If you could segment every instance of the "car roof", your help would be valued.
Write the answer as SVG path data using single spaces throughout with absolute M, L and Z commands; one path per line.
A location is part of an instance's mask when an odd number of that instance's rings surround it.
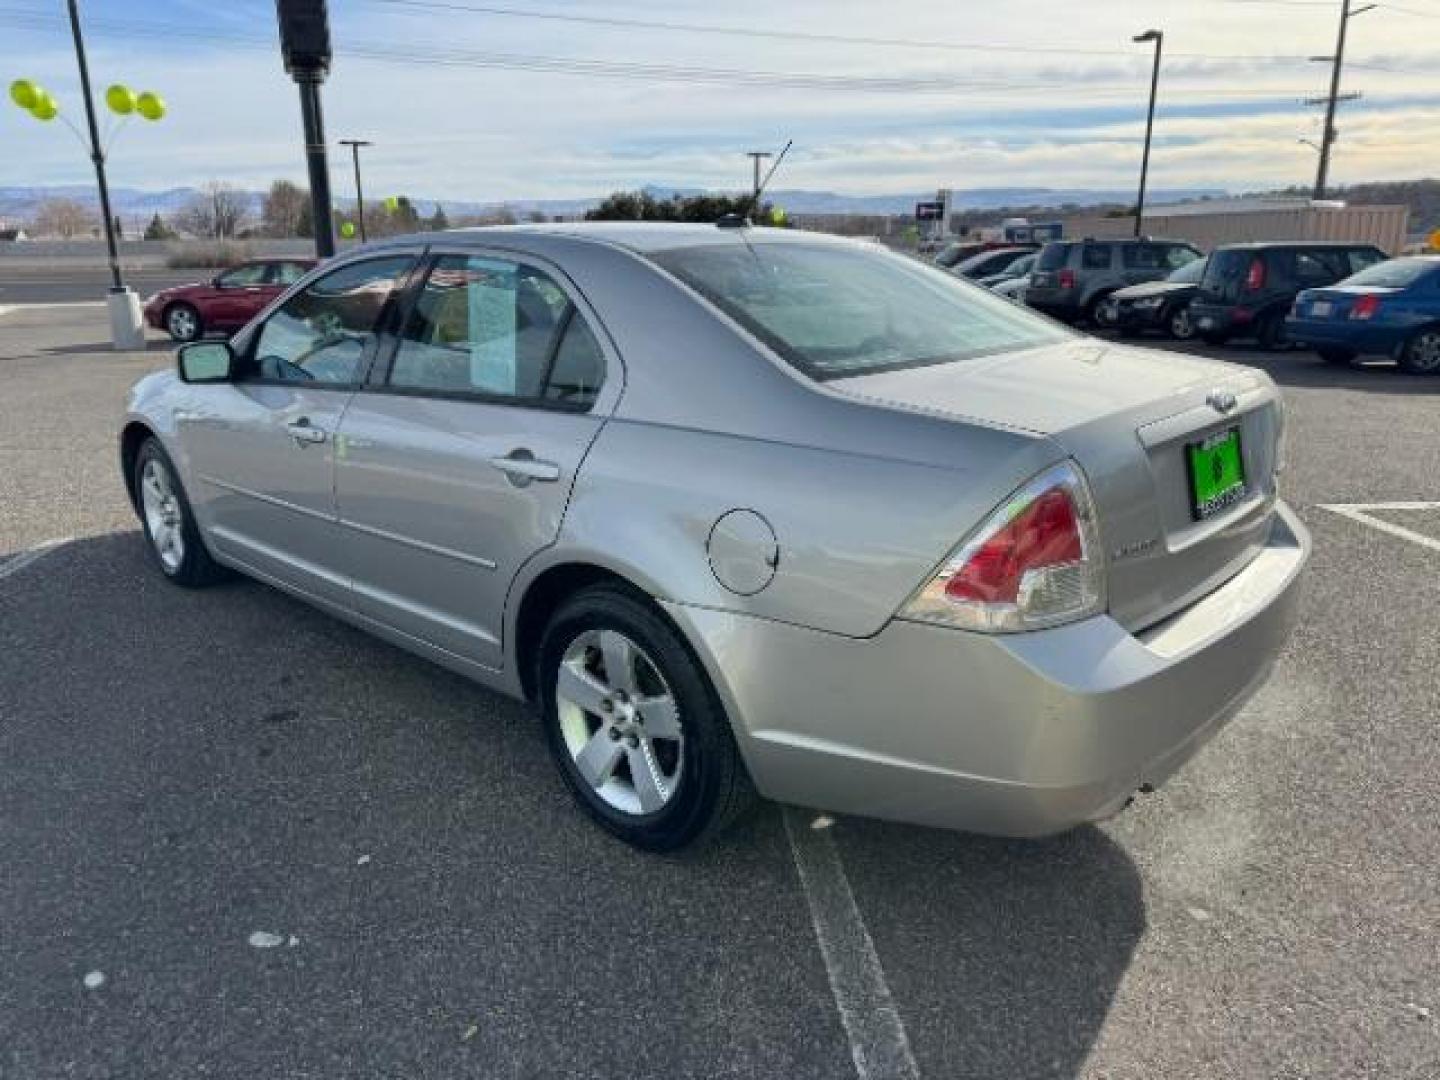
M 1249 251 L 1279 249 L 1341 249 L 1364 248 L 1379 249 L 1377 244 L 1365 240 L 1341 241 L 1293 240 L 1295 241 L 1258 241 L 1219 245 L 1214 251 Z
M 483 247 L 498 244 L 514 247 L 544 246 L 546 240 L 561 239 L 621 248 L 647 255 L 675 249 L 703 245 L 732 245 L 736 247 L 759 243 L 852 246 L 863 242 L 822 233 L 798 230 L 750 226 L 723 227 L 715 224 L 634 221 L 538 223 L 453 229 L 391 238 L 369 247 L 376 249 L 388 246 L 417 243 Z

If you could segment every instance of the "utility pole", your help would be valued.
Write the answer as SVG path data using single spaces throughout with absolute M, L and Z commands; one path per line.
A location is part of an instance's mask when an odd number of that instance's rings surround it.
M 761 189 L 761 166 L 762 160 L 770 158 L 774 155 L 767 151 L 748 151 L 747 155 L 753 162 L 752 202 L 757 210 Z
M 359 151 L 361 147 L 367 147 L 373 145 L 369 140 L 341 139 L 340 145 L 349 146 L 352 152 L 353 166 L 357 200 L 357 216 L 360 239 L 363 244 L 367 239 L 364 213 L 363 190 L 361 184 L 361 176 L 359 160 Z
M 1359 94 L 1340 95 L 1340 88 L 1349 20 L 1374 9 L 1377 5 L 1372 3 L 1352 9 L 1350 0 L 1341 0 L 1341 12 L 1338 31 L 1336 50 L 1333 56 L 1323 57 L 1311 57 L 1312 61 L 1332 63 L 1331 83 L 1327 98 L 1308 99 L 1306 103 L 1311 105 L 1326 104 L 1324 125 L 1320 139 L 1319 164 L 1312 198 L 1317 201 L 1324 198 L 1328 179 L 1331 150 L 1338 133 L 1334 125 L 1336 109 L 1339 102 L 1358 99 Z
M 1154 42 L 1154 57 L 1141 171 L 1134 225 L 1134 234 L 1138 239 L 1142 234 L 1142 225 L 1148 177 L 1148 170 L 1151 148 L 1164 36 L 1161 30 L 1151 29 L 1131 39 L 1136 43 Z

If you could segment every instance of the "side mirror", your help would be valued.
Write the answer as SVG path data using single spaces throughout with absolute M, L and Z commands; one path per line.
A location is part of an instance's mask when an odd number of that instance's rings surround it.
M 177 355 L 177 370 L 182 381 L 188 383 L 218 383 L 231 381 L 236 356 L 229 342 L 200 342 L 182 346 Z

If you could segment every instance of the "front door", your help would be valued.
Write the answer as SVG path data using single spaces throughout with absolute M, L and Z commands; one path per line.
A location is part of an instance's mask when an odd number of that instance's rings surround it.
M 269 268 L 267 264 L 258 262 L 241 265 L 218 276 L 206 300 L 203 315 L 207 326 L 216 329 L 233 329 L 243 325 L 276 293 L 266 284 Z
M 400 326 L 390 359 L 354 399 L 342 419 L 336 471 L 337 506 L 357 611 L 445 652 L 495 670 L 502 666 L 501 630 L 506 593 L 520 565 L 555 539 L 578 468 L 618 393 L 618 366 L 606 382 L 607 357 L 580 298 L 558 272 L 503 256 L 438 255 Z
M 352 262 L 320 278 L 273 313 L 238 347 L 238 373 L 234 383 L 196 388 L 198 407 L 181 414 L 179 438 L 196 494 L 195 507 L 218 554 L 241 563 L 258 574 L 317 597 L 349 606 L 348 580 L 337 566 L 334 494 L 334 435 L 375 351 L 377 321 L 413 263 L 414 255 L 404 254 Z

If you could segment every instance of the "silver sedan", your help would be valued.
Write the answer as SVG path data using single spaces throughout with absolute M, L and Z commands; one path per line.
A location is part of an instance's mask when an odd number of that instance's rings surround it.
M 1138 789 L 1160 784 L 1240 708 L 1267 676 L 1286 638 L 1309 537 L 1276 493 L 1284 410 L 1270 378 L 1242 367 L 1106 344 L 1071 332 L 947 274 L 871 245 L 784 230 L 632 223 L 456 231 L 371 244 L 314 270 L 233 339 L 182 348 L 176 371 L 151 374 L 132 389 L 120 437 L 123 474 L 159 571 L 183 587 L 239 570 L 499 691 L 534 703 L 564 783 L 599 825 L 645 849 L 674 849 L 715 831 L 760 795 L 828 810 L 1009 835 L 1043 835 L 1118 812 Z

